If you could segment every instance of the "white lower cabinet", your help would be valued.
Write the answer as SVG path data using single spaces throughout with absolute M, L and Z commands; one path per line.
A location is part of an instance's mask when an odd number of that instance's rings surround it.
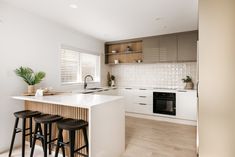
M 153 100 L 153 92 L 149 90 L 133 89 L 129 88 L 125 88 L 123 89 L 119 89 L 119 95 L 124 96 L 124 100 L 126 108 L 126 112 L 140 113 L 143 114 L 152 114 L 152 110 L 153 106 L 152 104 Z
M 196 121 L 197 119 L 197 99 L 196 92 L 194 89 L 193 91 L 187 90 L 178 91 L 174 90 L 175 91 L 149 90 L 136 89 L 128 88 L 122 88 L 117 90 L 118 95 L 123 96 L 125 105 L 126 112 L 130 112 L 135 113 L 144 114 L 156 116 L 157 115 L 153 113 L 153 92 L 171 92 L 176 93 L 176 116 L 172 116 L 162 115 L 165 117 L 176 118 L 185 120 L 189 120 Z
M 152 106 L 153 105 L 142 103 L 133 103 L 133 110 L 128 112 L 132 112 L 144 114 L 152 114 L 152 109 L 153 111 Z
M 131 112 L 135 109 L 133 104 L 133 100 L 132 102 L 134 95 L 132 91 L 133 90 L 128 88 L 126 89 L 119 89 L 118 91 L 118 95 L 119 95 L 124 97 L 125 108 L 126 112 Z
M 176 117 L 181 119 L 190 120 L 197 120 L 197 98 L 196 91 L 181 91 L 183 92 L 178 91 L 176 94 Z

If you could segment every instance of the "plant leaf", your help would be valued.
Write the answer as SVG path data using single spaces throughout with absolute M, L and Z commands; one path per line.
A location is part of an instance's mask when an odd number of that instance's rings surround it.
M 43 72 L 34 73 L 32 69 L 28 67 L 22 67 L 21 65 L 21 67 L 15 70 L 16 75 L 20 77 L 29 85 L 34 85 L 40 83 L 45 76 L 46 74 Z
M 42 80 L 46 75 L 44 72 L 37 72 L 39 73 L 35 73 L 34 76 L 35 77 L 34 84 L 37 84 L 41 82 Z

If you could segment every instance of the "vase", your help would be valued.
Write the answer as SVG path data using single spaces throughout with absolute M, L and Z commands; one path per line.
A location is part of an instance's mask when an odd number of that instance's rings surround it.
M 114 87 L 115 85 L 115 81 L 113 80 L 111 80 L 111 86 Z
M 35 86 L 33 85 L 28 85 L 28 93 L 34 93 L 35 91 Z
M 185 89 L 192 90 L 194 86 L 193 82 L 187 82 L 185 86 Z

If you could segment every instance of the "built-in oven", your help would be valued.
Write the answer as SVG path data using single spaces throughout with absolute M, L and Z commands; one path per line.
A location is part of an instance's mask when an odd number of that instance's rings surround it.
M 175 93 L 159 92 L 154 92 L 153 95 L 153 113 L 161 114 L 172 115 L 176 115 L 176 95 Z

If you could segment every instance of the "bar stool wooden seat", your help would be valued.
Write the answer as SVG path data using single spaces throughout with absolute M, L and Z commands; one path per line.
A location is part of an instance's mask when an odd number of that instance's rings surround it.
M 51 147 L 54 141 L 58 140 L 56 139 L 52 139 L 52 124 L 63 119 L 63 117 L 57 115 L 43 114 L 34 118 L 35 122 L 35 128 L 33 140 L 31 152 L 30 157 L 33 157 L 34 150 L 36 142 L 36 140 L 40 140 L 41 141 L 44 153 L 44 157 L 47 157 L 47 147 L 49 144 L 49 154 L 51 154 Z M 43 126 L 43 133 L 42 130 L 42 124 Z
M 88 153 L 89 149 L 87 133 L 88 122 L 81 120 L 72 119 L 68 118 L 70 119 L 65 119 L 58 122 L 57 121 L 57 126 L 59 131 L 58 135 L 58 139 L 56 148 L 55 157 L 58 157 L 59 149 L 62 148 L 63 153 L 63 157 L 65 157 L 65 153 L 64 146 L 68 145 L 70 150 L 70 157 L 74 157 L 75 152 L 81 156 L 88 157 Z M 76 131 L 81 130 L 82 128 L 84 140 L 85 145 L 75 150 L 75 135 Z M 69 142 L 65 143 L 63 141 L 63 130 L 65 130 L 69 132 Z M 86 148 L 87 155 L 79 152 L 83 149 Z
M 30 147 L 32 147 L 32 133 L 33 135 L 32 126 L 32 118 L 40 115 L 41 113 L 37 111 L 25 110 L 17 112 L 14 113 L 15 118 L 16 116 L 15 123 L 13 131 L 12 139 L 9 152 L 9 157 L 11 157 L 12 151 L 14 144 L 16 134 L 22 132 L 22 157 L 25 157 L 25 138 L 26 136 L 30 136 Z M 22 119 L 22 128 L 18 128 L 18 125 L 19 119 Z M 29 128 L 26 128 L 26 120 L 29 119 Z M 27 135 L 26 132 L 28 129 L 29 131 L 29 132 Z

